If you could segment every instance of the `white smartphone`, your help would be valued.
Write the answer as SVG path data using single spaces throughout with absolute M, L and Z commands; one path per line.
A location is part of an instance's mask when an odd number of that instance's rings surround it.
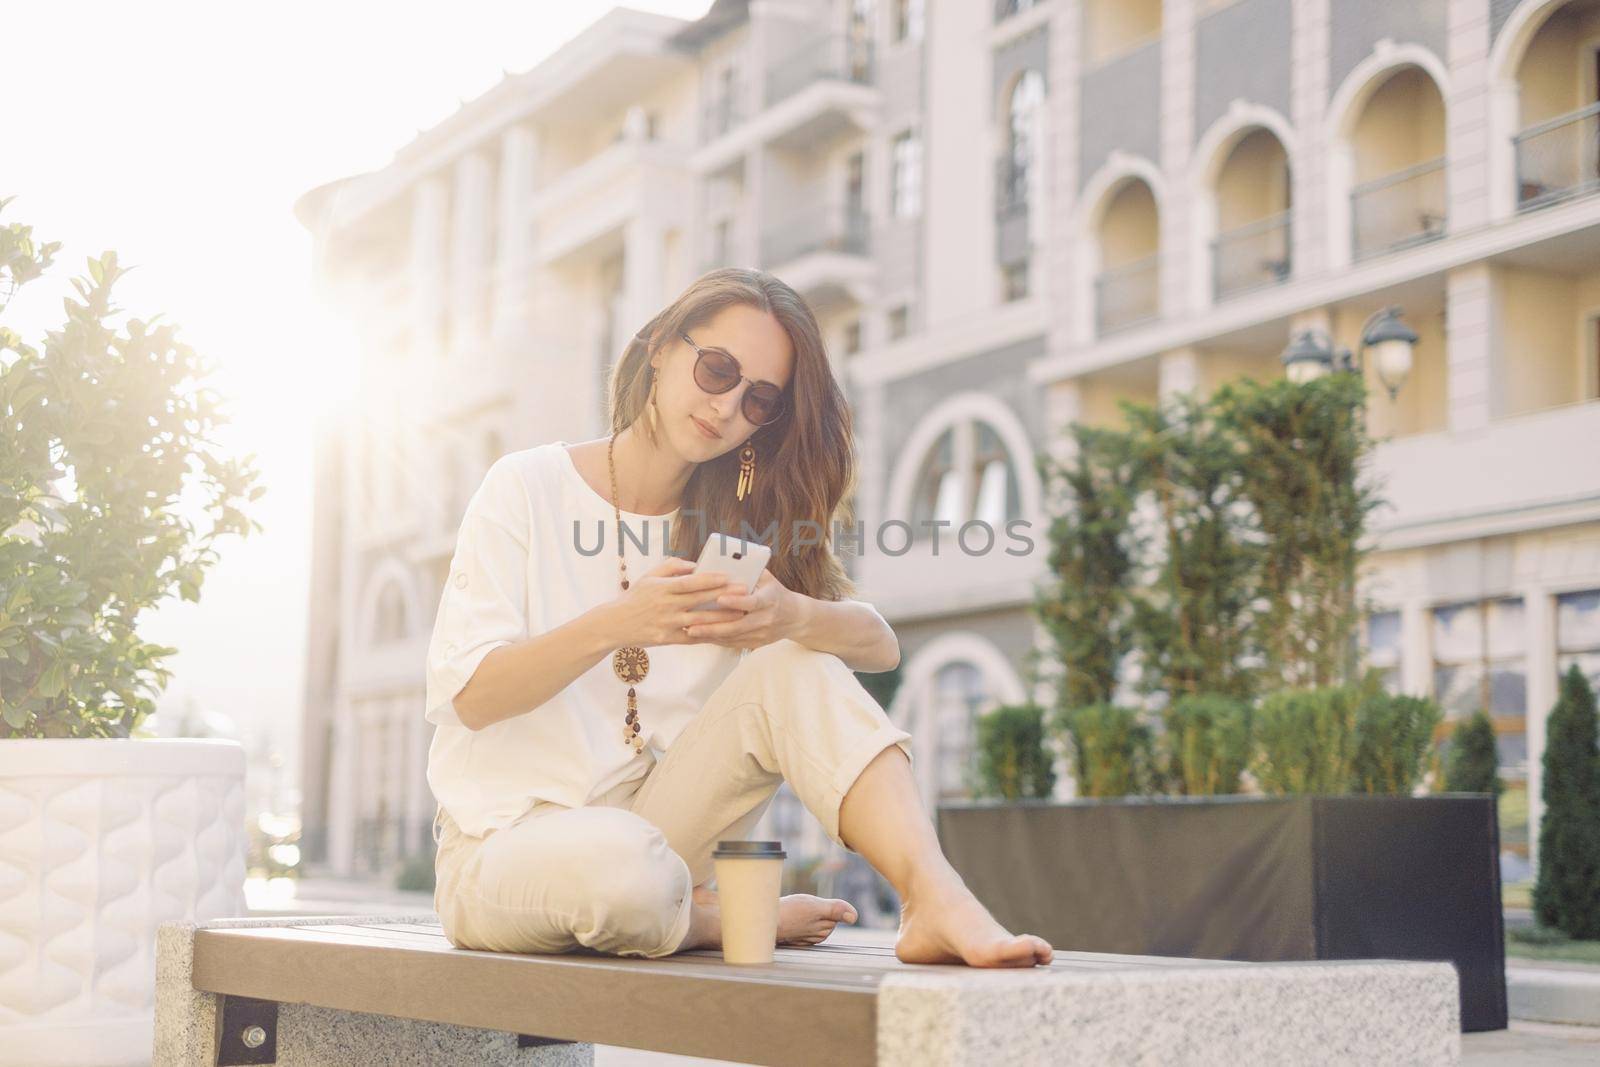
M 753 591 L 770 558 L 771 548 L 761 543 L 714 531 L 708 538 L 699 556 L 694 573 L 709 571 L 726 574 L 731 582 L 743 584 L 747 593 Z M 714 596 L 690 610 L 718 610 L 719 606 Z

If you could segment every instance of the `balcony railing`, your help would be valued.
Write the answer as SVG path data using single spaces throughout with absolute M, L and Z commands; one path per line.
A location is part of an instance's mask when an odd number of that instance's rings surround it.
M 1045 0 L 994 0 L 994 21 L 997 23 L 1042 4 Z
M 1289 277 L 1291 268 L 1290 243 L 1290 212 L 1284 211 L 1219 234 L 1211 243 L 1214 299 L 1219 299 L 1254 289 L 1282 283 Z
M 865 257 L 870 251 L 870 229 L 867 215 L 861 206 L 847 201 L 813 206 L 790 216 L 764 231 L 761 242 L 761 257 L 763 265 L 769 268 L 815 252 L 830 252 Z
M 703 145 L 727 133 L 749 117 L 746 113 L 746 106 L 739 85 L 719 89 L 716 95 L 705 103 L 702 109 L 700 139 Z
M 1152 255 L 1128 264 L 1102 272 L 1095 280 L 1097 333 L 1103 335 L 1155 319 L 1159 312 L 1159 256 Z
M 1352 257 L 1357 259 L 1397 250 L 1444 236 L 1447 219 L 1445 172 L 1445 162 L 1442 157 L 1357 185 L 1351 192 Z
M 869 85 L 875 78 L 872 41 L 835 33 L 819 38 L 774 64 L 768 73 L 766 85 L 766 105 L 771 106 L 816 82 L 826 80 L 839 80 Z
M 1600 190 L 1600 102 L 1523 130 L 1514 137 L 1519 210 L 1531 209 Z
M 1002 220 L 1026 212 L 1028 204 L 1029 180 L 1028 165 L 1007 151 L 996 160 L 995 188 L 996 192 L 996 218 Z

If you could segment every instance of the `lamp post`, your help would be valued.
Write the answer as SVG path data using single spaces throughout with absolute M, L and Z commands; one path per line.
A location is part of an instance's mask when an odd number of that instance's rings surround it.
M 1334 371 L 1361 372 L 1369 349 L 1373 352 L 1375 371 L 1393 400 L 1412 368 L 1414 347 L 1419 336 L 1401 320 L 1402 310 L 1396 306 L 1387 306 L 1370 316 L 1363 325 L 1358 352 L 1353 354 L 1347 346 L 1335 348 L 1329 336 L 1322 330 L 1308 330 L 1297 333 L 1281 356 L 1289 381 L 1302 384 Z

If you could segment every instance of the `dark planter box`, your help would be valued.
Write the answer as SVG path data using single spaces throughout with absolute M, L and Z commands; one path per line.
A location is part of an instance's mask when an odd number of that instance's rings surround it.
M 1428 797 L 1342 796 L 1277 798 L 1245 797 L 955 803 L 939 806 L 936 825 L 944 851 L 973 892 L 1008 929 L 1037 934 L 1064 950 L 1261 961 L 1384 959 L 1452 960 L 1459 972 L 1463 1031 L 1503 1029 L 1507 1021 L 1497 815 L 1491 796 L 1460 794 Z

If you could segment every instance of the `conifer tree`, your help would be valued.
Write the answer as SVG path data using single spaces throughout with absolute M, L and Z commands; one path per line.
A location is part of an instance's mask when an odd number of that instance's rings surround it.
M 1533 896 L 1534 912 L 1541 925 L 1561 930 L 1573 939 L 1600 939 L 1600 752 L 1597 748 L 1596 696 L 1582 672 L 1574 664 L 1561 679 L 1559 698 L 1548 719 L 1546 743 L 1542 761 L 1543 773 L 1542 794 L 1545 806 L 1539 834 L 1538 877 Z

